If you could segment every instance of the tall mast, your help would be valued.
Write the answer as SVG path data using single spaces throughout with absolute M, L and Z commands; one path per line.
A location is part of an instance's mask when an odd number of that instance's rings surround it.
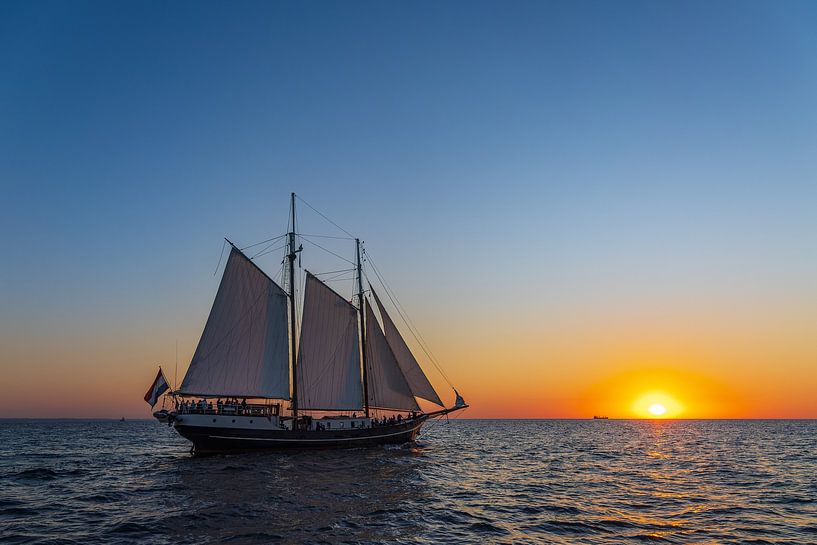
M 357 273 L 358 277 L 358 286 L 359 290 L 358 295 L 359 304 L 360 326 L 362 361 L 362 374 L 364 394 L 364 404 L 365 416 L 370 417 L 367 371 L 366 352 L 366 338 L 365 334 L 366 328 L 364 306 L 364 294 L 362 280 L 362 268 L 360 252 L 360 240 L 356 238 Z
M 293 430 L 297 429 L 298 407 L 296 339 L 296 303 L 294 263 L 297 255 L 297 251 L 295 247 L 295 199 L 296 195 L 293 191 L 291 194 L 291 224 L 292 228 L 289 234 L 289 252 L 288 256 L 289 264 L 289 278 L 290 284 L 289 288 L 290 308 L 290 344 L 291 348 L 290 355 L 291 362 L 292 384 L 291 405 L 293 421 Z

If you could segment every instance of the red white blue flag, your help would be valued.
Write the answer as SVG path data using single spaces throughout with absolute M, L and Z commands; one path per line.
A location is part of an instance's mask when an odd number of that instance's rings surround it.
M 162 394 L 170 388 L 160 368 L 155 380 L 143 398 L 152 408 L 156 403 Z

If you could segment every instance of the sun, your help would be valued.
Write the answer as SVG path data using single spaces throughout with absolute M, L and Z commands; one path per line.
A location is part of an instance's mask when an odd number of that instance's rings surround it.
M 656 403 L 649 406 L 648 411 L 653 415 L 658 416 L 663 416 L 666 412 L 666 407 L 660 403 Z
M 632 413 L 639 418 L 661 419 L 668 418 L 677 418 L 681 416 L 685 408 L 675 397 L 663 391 L 657 390 L 653 390 L 644 393 L 634 401 L 631 407 Z

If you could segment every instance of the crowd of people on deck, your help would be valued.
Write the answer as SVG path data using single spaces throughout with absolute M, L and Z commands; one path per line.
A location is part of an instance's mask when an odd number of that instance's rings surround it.
M 269 406 L 264 405 L 248 404 L 245 398 L 240 401 L 236 398 L 217 399 L 215 405 L 212 400 L 202 399 L 197 401 L 193 400 L 183 400 L 178 404 L 178 409 L 181 413 L 206 414 L 253 415 L 267 414 L 270 410 Z
M 402 421 L 416 418 L 417 414 L 414 410 L 404 418 L 402 414 L 394 415 L 388 417 L 384 416 L 379 419 L 375 418 L 372 418 L 372 426 L 382 426 L 398 424 L 404 422 Z
M 240 401 L 236 398 L 217 399 L 214 405 L 212 400 L 202 398 L 197 401 L 193 400 L 182 400 L 177 405 L 177 410 L 183 414 L 244 415 L 248 416 L 257 415 L 268 415 L 271 407 L 264 405 L 248 404 L 245 398 Z M 371 418 L 368 423 L 359 423 L 361 427 L 373 427 L 388 426 L 402 423 L 414 419 L 419 415 L 415 410 L 405 416 L 401 414 Z M 315 421 L 314 430 L 321 431 L 331 429 L 331 420 L 327 422 Z M 357 414 L 353 413 L 350 418 L 357 419 Z M 353 421 L 352 427 L 356 427 Z
M 380 418 L 370 418 L 368 422 L 359 422 L 360 428 L 369 427 L 373 428 L 376 427 L 400 424 L 409 420 L 416 418 L 418 414 L 415 410 L 405 417 L 402 414 L 394 415 L 388 417 L 384 416 Z M 322 419 L 314 421 L 314 431 L 320 431 L 331 430 L 333 419 Z M 351 425 L 352 429 L 356 427 L 355 420 L 359 417 L 355 412 L 351 416 L 352 421 Z

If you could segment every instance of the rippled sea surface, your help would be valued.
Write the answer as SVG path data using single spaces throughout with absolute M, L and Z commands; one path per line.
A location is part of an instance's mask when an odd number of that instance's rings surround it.
M 410 446 L 352 450 L 240 455 L 193 458 L 188 453 L 188 444 L 169 428 L 154 421 L 0 421 L 0 543 L 154 544 L 379 543 L 817 543 L 817 421 L 496 421 L 462 420 L 427 424 L 419 442 Z

